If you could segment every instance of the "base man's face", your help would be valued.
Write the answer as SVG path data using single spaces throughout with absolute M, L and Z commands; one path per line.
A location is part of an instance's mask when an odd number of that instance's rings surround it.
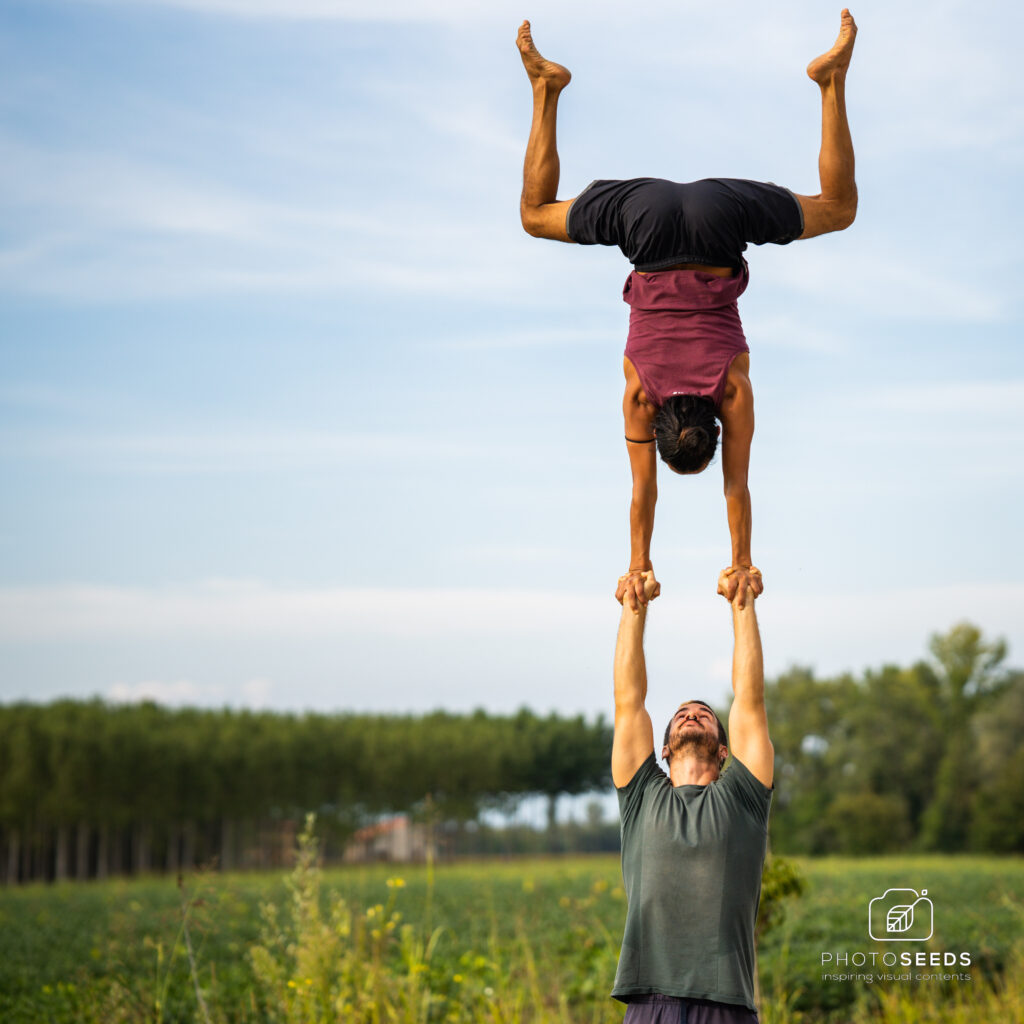
M 701 704 L 689 703 L 680 706 L 672 720 L 669 736 L 669 749 L 671 754 L 690 750 L 712 759 L 717 759 L 719 751 L 719 734 L 717 720 L 710 709 Z

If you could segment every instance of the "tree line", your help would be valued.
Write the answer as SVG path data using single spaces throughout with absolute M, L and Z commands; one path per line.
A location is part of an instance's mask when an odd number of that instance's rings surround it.
M 64 700 L 45 705 L 24 703 L 0 706 L 0 877 L 9 884 L 36 879 L 86 878 L 215 864 L 222 868 L 279 866 L 291 853 L 296 823 L 315 810 L 329 847 L 337 853 L 353 831 L 385 814 L 410 811 L 479 853 L 502 843 L 492 829 L 462 828 L 488 809 L 510 809 L 527 795 L 548 798 L 550 839 L 557 849 L 583 834 L 594 849 L 609 844 L 600 821 L 574 831 L 554 827 L 557 796 L 609 790 L 612 729 L 603 719 L 518 714 L 336 715 L 188 709 Z M 793 668 L 765 686 L 776 759 L 776 787 L 771 828 L 773 850 L 782 853 L 880 853 L 902 850 L 1024 853 L 1024 673 L 1004 668 L 1005 643 L 986 640 L 976 626 L 962 624 L 930 640 L 929 657 L 908 668 L 888 667 L 819 680 L 809 668 Z M 520 845 L 534 840 L 509 834 Z
M 285 714 L 229 710 L 169 709 L 155 704 L 109 705 L 100 701 L 63 700 L 46 705 L 23 703 L 0 707 L 0 871 L 8 884 L 27 880 L 103 877 L 116 874 L 167 871 L 214 863 L 223 869 L 278 866 L 290 856 L 296 823 L 315 810 L 327 839 L 337 847 L 360 825 L 384 813 L 422 810 L 427 801 L 433 821 L 472 820 L 487 808 L 507 808 L 526 795 L 545 795 L 552 807 L 558 796 L 608 788 L 611 727 L 600 719 L 537 715 L 525 709 L 512 716 L 436 712 L 427 715 Z
M 872 854 L 907 850 L 957 852 L 1024 853 L 1024 673 L 1004 668 L 1006 643 L 986 640 L 976 626 L 963 622 L 944 634 L 931 636 L 928 657 L 908 668 L 885 666 L 856 678 L 849 675 L 819 681 L 810 669 L 794 668 L 766 686 L 766 700 L 776 756 L 776 791 L 771 828 L 772 846 L 777 852 Z

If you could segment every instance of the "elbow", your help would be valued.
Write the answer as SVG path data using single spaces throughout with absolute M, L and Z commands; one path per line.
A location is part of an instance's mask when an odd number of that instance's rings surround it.
M 828 231 L 839 231 L 844 230 L 851 226 L 855 220 L 858 206 L 858 197 L 855 185 L 849 194 L 840 199 L 833 201 L 829 211 Z
M 538 207 L 521 204 L 521 223 L 525 232 L 533 237 L 543 237 L 542 225 L 542 221 Z
M 652 510 L 656 505 L 658 494 L 656 483 L 652 481 L 634 485 L 632 493 L 632 504 L 634 509 L 641 510 L 647 509 Z
M 736 502 L 749 502 L 749 489 L 746 481 L 730 481 L 726 480 L 724 487 L 724 493 L 726 500 L 730 504 Z
M 853 196 L 843 203 L 837 213 L 837 225 L 836 230 L 844 230 L 852 225 L 856 218 L 858 202 L 856 191 L 854 191 Z

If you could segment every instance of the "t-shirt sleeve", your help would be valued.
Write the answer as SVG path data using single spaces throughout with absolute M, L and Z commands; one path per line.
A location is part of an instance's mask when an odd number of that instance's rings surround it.
M 585 245 L 599 244 L 616 246 L 621 244 L 621 190 L 622 182 L 614 180 L 595 180 L 576 197 L 569 209 L 566 221 L 566 230 L 572 242 Z
M 768 821 L 773 789 L 765 786 L 755 777 L 743 763 L 734 756 L 722 774 L 720 784 L 734 795 L 751 817 L 767 829 Z
M 750 181 L 743 181 L 737 184 L 742 186 L 744 218 L 744 241 L 759 245 L 768 243 L 787 244 L 800 237 L 804 229 L 803 212 L 798 200 L 791 191 L 775 184 Z
M 635 818 L 639 812 L 644 793 L 652 783 L 663 784 L 668 778 L 659 766 L 654 752 L 652 752 L 625 786 L 616 790 L 619 803 L 620 817 L 623 827 L 627 827 Z

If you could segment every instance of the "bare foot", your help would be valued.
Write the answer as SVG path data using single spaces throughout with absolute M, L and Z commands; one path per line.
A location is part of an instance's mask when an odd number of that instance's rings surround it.
M 533 84 L 543 83 L 547 86 L 560 90 L 570 83 L 571 73 L 564 67 L 558 64 L 544 59 L 539 53 L 532 39 L 529 21 L 524 21 L 520 27 L 517 36 L 517 43 L 524 66 Z
M 843 9 L 841 16 L 841 28 L 835 44 L 828 52 L 811 61 L 807 68 L 808 76 L 820 85 L 826 85 L 836 74 L 845 74 L 850 62 L 857 32 L 857 28 L 853 18 L 848 9 Z

